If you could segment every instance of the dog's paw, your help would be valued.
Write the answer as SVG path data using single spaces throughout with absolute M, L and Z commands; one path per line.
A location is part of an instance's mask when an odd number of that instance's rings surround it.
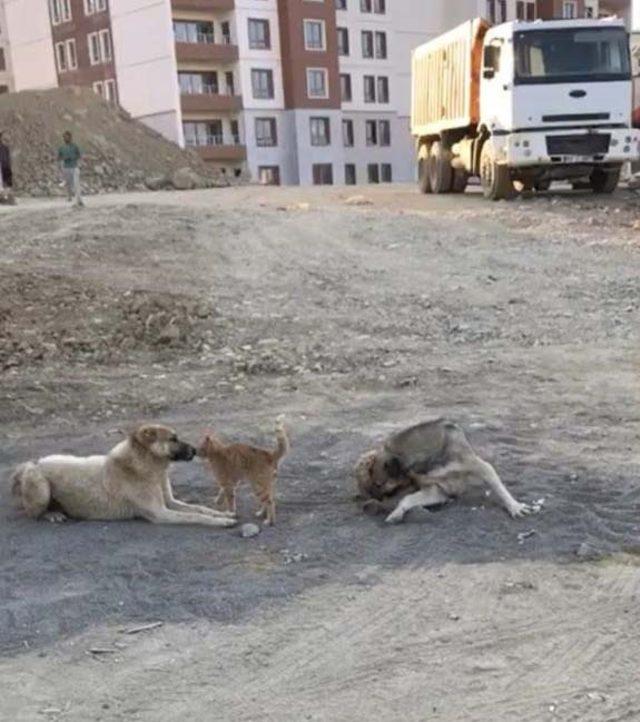
M 403 520 L 403 514 L 398 513 L 394 511 L 387 516 L 384 523 L 391 524 L 400 524 Z
M 67 521 L 68 517 L 64 513 L 55 511 L 46 512 L 46 513 L 42 515 L 42 519 L 51 523 L 63 523 Z
M 509 507 L 508 511 L 512 518 L 517 518 L 537 513 L 540 511 L 541 507 L 540 505 L 532 504 L 534 505 L 517 502 Z

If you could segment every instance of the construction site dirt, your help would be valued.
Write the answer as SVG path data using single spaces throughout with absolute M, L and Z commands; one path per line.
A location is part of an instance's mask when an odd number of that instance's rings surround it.
M 559 191 L 510 202 L 488 203 L 477 194 L 422 197 L 411 187 L 281 189 L 249 187 L 89 197 L 83 210 L 56 200 L 25 200 L 0 210 L 0 474 L 0 666 L 2 719 L 21 720 L 383 720 L 619 720 L 640 717 L 637 660 L 640 654 L 640 389 L 638 382 L 640 283 L 640 197 L 625 189 L 604 200 L 591 194 Z M 277 415 L 284 413 L 293 448 L 279 469 L 277 525 L 245 540 L 239 530 L 158 526 L 143 522 L 35 522 L 13 507 L 8 479 L 14 464 L 52 452 L 104 453 L 138 420 L 167 422 L 194 444 L 208 426 L 225 438 L 271 445 Z M 399 428 L 439 414 L 456 420 L 520 502 L 543 502 L 540 513 L 513 521 L 480 487 L 439 511 L 416 510 L 398 527 L 361 512 L 351 471 L 359 455 Z M 172 467 L 175 493 L 181 499 L 212 505 L 215 492 L 208 469 L 197 460 Z M 247 488 L 239 494 L 239 520 L 254 523 L 255 502 Z

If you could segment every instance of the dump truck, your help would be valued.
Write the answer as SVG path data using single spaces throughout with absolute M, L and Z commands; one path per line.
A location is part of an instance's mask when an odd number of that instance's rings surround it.
M 494 200 L 510 198 L 520 191 L 546 191 L 554 180 L 566 180 L 577 186 L 586 182 L 595 193 L 611 193 L 618 184 L 623 164 L 640 158 L 640 132 L 632 127 L 632 84 L 629 39 L 621 19 L 589 20 L 514 21 L 494 26 L 478 17 L 416 48 L 412 54 L 412 87 L 411 128 L 416 144 L 419 189 L 425 193 L 463 193 L 470 177 L 479 177 L 485 197 Z

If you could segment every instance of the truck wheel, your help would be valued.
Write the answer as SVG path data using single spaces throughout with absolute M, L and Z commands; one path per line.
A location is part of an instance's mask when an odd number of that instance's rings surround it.
M 454 193 L 464 193 L 465 190 L 468 183 L 469 175 L 464 169 L 453 169 L 452 177 L 451 192 Z
M 439 194 L 449 192 L 451 188 L 453 170 L 451 164 L 450 152 L 445 149 L 441 142 L 435 141 L 431 146 L 428 162 L 428 174 L 432 192 Z
M 514 194 L 514 189 L 509 170 L 507 166 L 496 163 L 492 149 L 489 143 L 485 143 L 481 151 L 480 164 L 480 179 L 485 199 L 498 200 L 512 198 Z
M 421 193 L 427 194 L 432 192 L 428 169 L 429 163 L 429 145 L 423 144 L 420 148 L 418 160 L 418 186 Z
M 609 194 L 614 192 L 618 185 L 621 173 L 621 167 L 610 169 L 606 169 L 597 168 L 592 171 L 590 178 L 590 185 L 594 193 L 601 194 Z
M 535 182 L 534 186 L 535 190 L 539 192 L 543 192 L 548 191 L 551 185 L 551 180 L 547 179 L 543 179 Z

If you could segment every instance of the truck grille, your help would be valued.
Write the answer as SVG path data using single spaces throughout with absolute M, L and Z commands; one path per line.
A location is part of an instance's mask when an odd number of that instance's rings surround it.
M 587 156 L 602 155 L 607 153 L 609 149 L 610 139 L 610 134 L 593 134 L 549 136 L 546 137 L 547 153 L 550 156 Z

